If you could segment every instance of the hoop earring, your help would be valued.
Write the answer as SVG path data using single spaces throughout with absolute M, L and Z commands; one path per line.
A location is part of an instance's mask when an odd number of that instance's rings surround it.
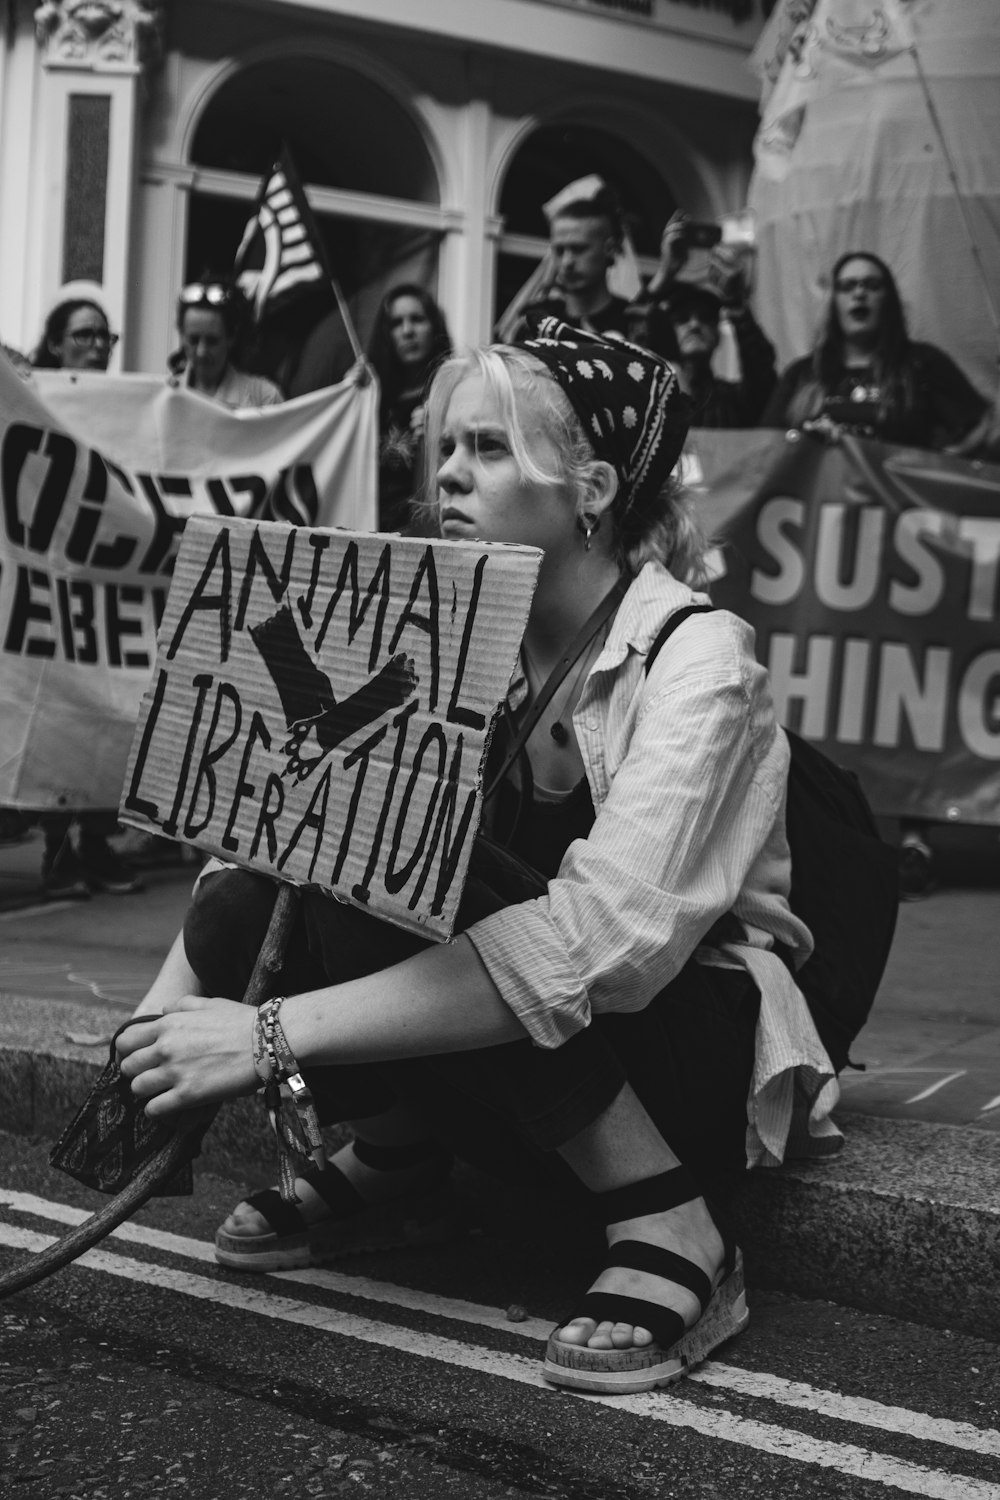
M 591 538 L 600 529 L 600 518 L 591 515 L 585 514 L 576 518 L 577 529 L 583 534 L 585 550 L 589 552 L 591 548 Z

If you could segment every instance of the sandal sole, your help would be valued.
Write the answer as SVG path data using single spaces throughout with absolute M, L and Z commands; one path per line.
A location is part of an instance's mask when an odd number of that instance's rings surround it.
M 232 1236 L 219 1229 L 215 1237 L 215 1257 L 218 1263 L 231 1269 L 261 1273 L 318 1266 L 363 1251 L 442 1244 L 461 1237 L 468 1229 L 462 1209 L 450 1195 L 439 1195 L 402 1204 L 376 1205 L 353 1217 L 321 1222 L 306 1232 L 293 1235 Z
M 744 1289 L 743 1267 L 741 1257 L 731 1275 L 719 1285 L 699 1321 L 666 1351 L 655 1347 L 619 1351 L 586 1349 L 557 1341 L 554 1334 L 549 1339 L 542 1373 L 550 1383 L 569 1389 L 598 1394 L 627 1394 L 644 1392 L 674 1384 L 707 1359 L 715 1349 L 745 1330 L 749 1322 Z

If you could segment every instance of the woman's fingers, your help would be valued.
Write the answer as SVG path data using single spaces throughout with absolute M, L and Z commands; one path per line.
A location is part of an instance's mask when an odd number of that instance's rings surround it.
M 168 1003 L 168 1010 L 158 1018 L 131 1027 L 118 1039 L 121 1073 L 129 1080 L 133 1095 L 147 1101 L 146 1114 L 156 1117 L 220 1102 L 255 1090 L 258 1083 L 252 1056 L 252 1036 L 255 1014 L 254 1010 L 226 1000 L 183 995 Z

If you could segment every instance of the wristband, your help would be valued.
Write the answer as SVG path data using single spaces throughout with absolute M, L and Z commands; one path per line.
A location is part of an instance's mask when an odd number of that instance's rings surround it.
M 326 1155 L 320 1126 L 312 1095 L 281 1027 L 279 1014 L 286 997 L 276 995 L 259 1006 L 254 1031 L 254 1064 L 259 1076 L 263 1077 L 262 1069 L 266 1066 L 267 1075 L 264 1081 L 265 1106 L 277 1142 L 279 1165 L 279 1191 L 284 1201 L 298 1201 L 294 1188 L 293 1156 L 310 1159 L 320 1170 L 326 1166 Z M 258 1050 L 262 1064 L 258 1068 Z

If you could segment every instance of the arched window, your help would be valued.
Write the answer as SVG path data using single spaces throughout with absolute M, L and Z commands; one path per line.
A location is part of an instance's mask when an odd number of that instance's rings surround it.
M 501 193 L 500 207 L 505 229 L 500 241 L 497 280 L 497 315 L 505 308 L 538 263 L 548 241 L 548 227 L 542 205 L 572 181 L 596 173 L 618 192 L 637 254 L 651 263 L 658 255 L 661 232 L 678 203 L 667 182 L 646 158 L 626 141 L 603 130 L 569 123 L 539 127 L 522 144 L 510 164 Z
M 400 281 L 417 281 L 436 294 L 438 251 L 444 223 L 437 172 L 426 143 L 412 116 L 378 82 L 324 57 L 288 56 L 252 63 L 226 78 L 201 115 L 192 143 L 191 160 L 196 169 L 189 210 L 185 273 L 188 280 L 229 271 L 262 179 L 287 144 L 309 198 L 331 267 L 347 300 L 362 344 L 367 345 L 377 308 L 387 288 Z M 341 349 L 337 362 L 350 364 L 349 349 Z

